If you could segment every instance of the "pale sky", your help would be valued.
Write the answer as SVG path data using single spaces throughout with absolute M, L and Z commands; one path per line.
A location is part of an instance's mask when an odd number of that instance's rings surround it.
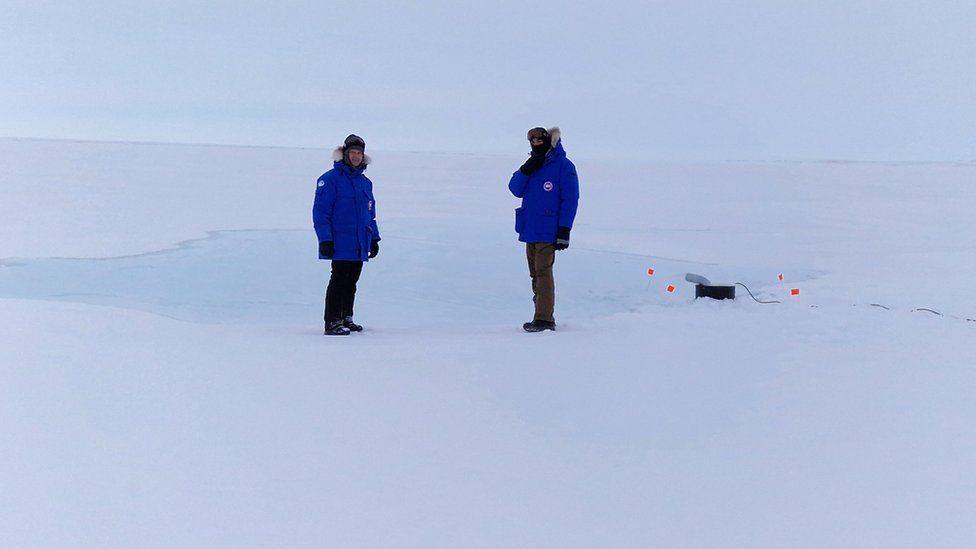
M 558 3 L 536 2 L 422 2 L 419 6 L 382 2 L 53 2 L 6 0 L 0 18 L 0 136 L 330 147 L 352 131 L 366 138 L 370 149 L 495 153 L 511 153 L 525 150 L 525 130 L 536 125 L 560 125 L 570 155 L 660 161 L 818 159 L 912 160 L 976 160 L 976 2 L 799 1 Z

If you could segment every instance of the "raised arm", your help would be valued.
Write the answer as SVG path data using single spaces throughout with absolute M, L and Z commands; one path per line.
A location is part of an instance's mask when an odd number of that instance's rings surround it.
M 518 198 L 522 198 L 530 176 L 526 175 L 519 170 L 517 170 L 513 175 L 509 183 L 509 189 L 514 196 Z

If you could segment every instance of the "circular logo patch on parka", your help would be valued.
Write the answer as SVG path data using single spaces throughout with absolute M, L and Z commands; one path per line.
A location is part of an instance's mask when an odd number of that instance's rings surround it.
M 543 186 L 544 190 L 548 192 L 552 191 L 554 187 L 552 182 L 548 181 L 546 181 Z

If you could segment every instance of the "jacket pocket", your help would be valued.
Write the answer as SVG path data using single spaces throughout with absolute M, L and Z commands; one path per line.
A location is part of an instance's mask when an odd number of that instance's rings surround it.
M 520 234 L 524 229 L 524 224 L 525 224 L 523 208 L 519 208 L 515 209 L 515 231 Z
M 530 238 L 548 242 L 555 241 L 555 237 L 557 228 L 557 219 L 553 210 L 549 209 L 544 209 L 535 213 L 527 219 L 527 223 L 529 230 Z

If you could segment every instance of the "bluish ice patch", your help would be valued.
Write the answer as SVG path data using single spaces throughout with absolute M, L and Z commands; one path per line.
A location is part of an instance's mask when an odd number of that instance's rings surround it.
M 321 319 L 330 262 L 317 260 L 314 232 L 292 230 L 215 231 L 207 238 L 186 242 L 173 249 L 139 255 L 102 259 L 70 259 L 60 258 L 5 260 L 0 268 L 0 297 L 68 301 L 141 310 L 182 320 L 211 323 L 307 323 Z M 386 325 L 511 323 L 532 318 L 531 290 L 523 245 L 474 227 L 469 234 L 458 234 L 455 226 L 426 223 L 421 227 L 405 222 L 389 222 L 379 258 L 366 264 L 357 294 L 356 317 L 369 321 L 381 320 Z M 644 257 L 620 252 L 580 248 L 558 253 L 555 268 L 557 295 L 557 318 L 579 321 L 634 310 L 689 294 L 681 279 L 686 271 L 696 269 L 722 275 L 723 267 Z M 665 296 L 661 289 L 670 280 L 680 287 L 682 292 Z M 653 279 L 645 274 L 650 263 L 658 269 Z M 399 239 L 395 234 L 414 235 Z
M 233 231 L 214 233 L 208 238 L 186 242 L 173 249 L 139 255 L 101 259 L 75 259 L 53 258 L 5 262 L 0 271 L 0 295 L 7 297 L 68 301 L 143 310 L 179 319 L 213 323 L 264 320 L 272 322 L 286 321 L 313 313 L 318 306 L 308 298 L 316 294 L 316 280 L 321 278 L 321 266 L 308 257 L 309 235 L 290 231 Z

